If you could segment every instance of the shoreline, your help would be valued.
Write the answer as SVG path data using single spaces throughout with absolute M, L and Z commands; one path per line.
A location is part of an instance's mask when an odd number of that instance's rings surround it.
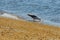
M 60 27 L 60 23 L 54 23 L 50 21 L 46 20 L 42 20 L 42 21 L 39 22 L 39 21 L 36 23 L 41 23 L 41 24 L 53 26 L 58 27 Z M 33 20 L 32 20 L 28 20 L 26 21 L 33 22 Z M 25 20 L 26 20 L 26 19 L 25 18 Z

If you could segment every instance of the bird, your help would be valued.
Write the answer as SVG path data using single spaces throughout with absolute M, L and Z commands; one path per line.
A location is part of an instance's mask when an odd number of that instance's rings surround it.
M 26 14 L 29 16 L 33 19 L 34 22 L 41 21 L 41 18 L 40 18 L 35 15 L 31 14 Z

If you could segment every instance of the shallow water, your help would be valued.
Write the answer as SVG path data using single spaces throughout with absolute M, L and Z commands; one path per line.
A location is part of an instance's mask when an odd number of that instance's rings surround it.
M 24 18 L 28 20 L 30 20 L 32 19 L 28 16 L 26 15 L 29 13 L 33 14 L 44 20 L 48 20 L 43 22 L 48 24 L 52 24 L 56 25 L 54 24 L 59 25 L 60 23 L 60 0 L 0 0 L 0 10 L 5 10 L 5 11 L 13 13 Z

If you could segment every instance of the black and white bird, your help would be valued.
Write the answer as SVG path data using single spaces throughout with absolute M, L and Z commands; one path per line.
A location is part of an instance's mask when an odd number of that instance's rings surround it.
M 29 16 L 33 19 L 34 22 L 41 21 L 41 18 L 39 18 L 35 15 L 31 14 L 26 14 Z

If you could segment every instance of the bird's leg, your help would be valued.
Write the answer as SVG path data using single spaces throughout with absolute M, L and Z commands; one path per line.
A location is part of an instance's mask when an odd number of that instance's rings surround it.
M 34 20 L 33 18 L 33 22 L 36 22 L 35 18 Z

